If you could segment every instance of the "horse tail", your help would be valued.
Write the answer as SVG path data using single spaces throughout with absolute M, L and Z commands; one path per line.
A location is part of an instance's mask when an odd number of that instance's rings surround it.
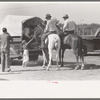
M 78 54 L 81 58 L 82 54 L 82 48 L 83 42 L 81 37 L 78 37 Z

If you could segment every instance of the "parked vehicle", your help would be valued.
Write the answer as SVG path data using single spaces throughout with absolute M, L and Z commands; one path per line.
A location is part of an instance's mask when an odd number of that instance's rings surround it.
M 84 54 L 86 55 L 88 52 L 94 52 L 96 50 L 100 50 L 100 29 L 98 29 L 94 35 L 79 35 L 82 37 L 83 41 Z

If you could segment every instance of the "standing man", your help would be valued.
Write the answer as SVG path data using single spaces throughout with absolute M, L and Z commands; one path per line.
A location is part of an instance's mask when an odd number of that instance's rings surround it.
M 77 32 L 77 27 L 75 22 L 69 19 L 68 13 L 67 15 L 66 13 L 63 17 L 64 21 L 63 32 L 64 32 L 63 37 L 64 37 L 67 38 L 63 40 L 67 40 L 71 33 L 72 34 L 73 34 Z M 67 37 L 65 37 L 65 36 L 66 36 Z M 65 42 L 64 41 L 64 43 L 65 43 Z
M 4 28 L 2 29 L 3 33 L 1 36 L 1 62 L 2 72 L 6 72 L 4 71 L 8 72 L 11 71 L 10 66 L 10 43 L 11 37 L 9 33 L 8 33 L 6 28 Z
M 41 38 L 41 47 L 39 48 L 43 49 L 47 48 L 45 46 L 45 40 L 47 36 L 53 33 L 54 35 L 54 33 L 57 34 L 57 26 L 55 25 L 57 25 L 59 21 L 55 19 L 51 19 L 51 15 L 50 14 L 46 14 L 46 17 L 45 18 L 47 21 L 46 25 L 43 36 Z

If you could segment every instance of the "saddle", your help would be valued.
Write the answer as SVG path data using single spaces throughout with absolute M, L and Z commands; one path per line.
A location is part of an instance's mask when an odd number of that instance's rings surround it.
M 69 44 L 69 38 L 71 35 L 72 34 L 68 34 L 68 35 L 64 37 L 63 42 L 65 44 Z

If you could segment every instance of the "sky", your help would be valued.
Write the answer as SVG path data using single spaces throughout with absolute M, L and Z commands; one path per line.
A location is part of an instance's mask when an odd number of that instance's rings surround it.
M 96 23 L 100 24 L 100 2 L 0 2 L 0 21 L 7 15 L 15 15 L 32 16 L 36 16 L 42 18 L 43 20 L 45 19 L 45 15 L 47 14 L 51 14 L 53 18 L 54 17 L 55 17 L 62 22 L 63 22 L 63 18 L 61 17 L 65 14 L 68 14 L 70 19 L 74 20 L 77 24 L 79 24 L 88 23 L 86 24 Z

